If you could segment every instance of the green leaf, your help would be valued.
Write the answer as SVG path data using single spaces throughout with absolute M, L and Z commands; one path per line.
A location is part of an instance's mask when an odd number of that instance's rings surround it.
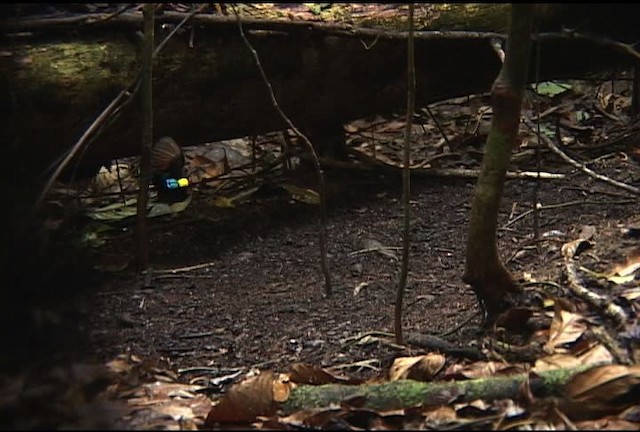
M 546 82 L 538 83 L 537 86 L 533 85 L 534 90 L 539 94 L 544 96 L 553 97 L 557 95 L 565 92 L 571 89 L 571 85 L 565 84 L 559 84 L 552 81 L 548 81 Z
M 320 200 L 319 195 L 316 191 L 288 184 L 282 184 L 281 187 L 287 191 L 291 196 L 294 200 L 314 205 L 320 205 Z
M 136 207 L 136 199 L 135 198 L 124 201 L 125 203 L 120 202 L 108 205 L 104 207 L 91 210 L 87 212 L 87 216 L 95 220 L 112 221 L 122 220 L 122 219 L 136 215 L 137 210 Z
M 579 123 L 587 120 L 591 117 L 590 116 L 588 112 L 581 110 L 579 110 L 575 112 L 576 121 Z
M 541 124 L 540 127 L 540 131 L 541 133 L 549 138 L 555 138 L 556 134 L 555 130 L 544 124 Z

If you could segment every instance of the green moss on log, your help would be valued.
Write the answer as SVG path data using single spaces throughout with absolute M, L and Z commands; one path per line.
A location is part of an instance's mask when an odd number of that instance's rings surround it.
M 20 88 L 18 92 L 29 96 L 28 99 L 56 103 L 50 98 L 62 94 L 82 105 L 105 94 L 105 83 L 112 89 L 123 89 L 131 80 L 137 58 L 135 51 L 129 42 L 114 37 L 111 41 L 79 40 L 72 42 L 55 41 L 21 45 L 16 53 L 16 77 L 23 83 L 29 83 L 29 86 Z M 65 87 L 65 93 L 58 90 L 61 84 Z M 64 100 L 65 106 L 69 100 Z
M 510 5 L 501 3 L 493 4 L 463 3 L 448 3 L 436 5 L 436 9 L 438 16 L 420 29 L 425 30 L 457 30 L 506 32 L 508 27 Z
M 285 414 L 305 409 L 328 407 L 356 397 L 365 397 L 365 407 L 376 410 L 390 410 L 410 407 L 447 404 L 453 400 L 469 402 L 478 399 L 493 400 L 517 397 L 522 385 L 528 378 L 532 391 L 539 396 L 543 396 L 560 393 L 571 377 L 592 367 L 592 365 L 585 365 L 570 369 L 564 369 L 542 372 L 539 376 L 523 374 L 508 376 L 496 376 L 465 381 L 427 383 L 409 380 L 402 380 L 377 384 L 353 386 L 333 384 L 319 386 L 301 385 L 293 390 L 288 400 L 280 407 Z

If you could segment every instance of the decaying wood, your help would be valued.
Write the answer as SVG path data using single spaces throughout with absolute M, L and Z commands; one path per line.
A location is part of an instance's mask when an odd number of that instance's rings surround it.
M 142 27 L 141 13 L 125 13 L 95 25 L 60 24 L 53 31 L 46 21 L 0 21 L 0 28 L 6 35 L 0 42 L 0 103 L 7 120 L 0 137 L 7 146 L 4 162 L 11 173 L 21 175 L 26 167 L 40 171 L 51 164 L 74 144 L 93 120 L 138 73 L 141 57 L 139 32 Z M 403 110 L 406 91 L 406 33 L 366 29 L 325 23 L 247 21 L 248 37 L 259 54 L 283 110 L 295 124 L 323 140 L 322 131 L 352 119 L 374 114 L 394 113 Z M 173 37 L 154 63 L 155 136 L 171 135 L 183 146 L 277 130 L 285 126 L 273 108 L 249 53 L 244 46 L 231 17 L 208 17 L 196 15 L 191 27 Z M 501 64 L 490 44 L 497 33 L 435 32 L 416 32 L 417 106 L 452 97 L 488 91 Z M 565 33 L 541 38 L 541 79 L 583 76 L 586 72 L 630 64 L 629 54 L 586 39 L 575 40 Z M 137 103 L 131 103 L 105 128 L 81 158 L 83 166 L 93 167 L 113 158 L 137 154 L 142 117 Z M 158 18 L 158 39 L 170 32 L 161 25 L 178 23 L 185 15 L 166 13 Z
M 426 383 L 409 380 L 392 381 L 380 384 L 360 385 L 356 386 L 333 384 L 314 386 L 307 385 L 296 387 L 281 408 L 283 412 L 289 413 L 304 409 L 327 407 L 333 404 L 339 405 L 343 401 L 359 396 L 365 398 L 365 407 L 376 410 L 391 410 L 411 407 L 419 405 L 444 405 L 453 401 L 468 402 L 478 399 L 486 400 L 511 399 L 517 398 L 527 380 L 534 395 L 538 397 L 561 394 L 563 388 L 575 374 L 585 371 L 593 366 L 582 366 L 572 369 L 561 369 L 543 372 L 537 375 L 522 374 L 507 376 L 496 376 L 464 381 Z

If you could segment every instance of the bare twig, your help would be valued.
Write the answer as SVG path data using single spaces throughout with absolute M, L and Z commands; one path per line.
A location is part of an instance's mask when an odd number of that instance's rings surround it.
M 333 366 L 328 370 L 332 371 L 336 371 L 344 369 L 353 368 L 367 368 L 377 372 L 381 369 L 373 364 L 381 364 L 380 359 L 375 359 L 362 360 L 352 363 L 344 364 Z
M 149 254 L 148 239 L 147 209 L 151 163 L 151 149 L 153 138 L 153 99 L 152 95 L 153 57 L 155 40 L 154 21 L 155 3 L 148 3 L 144 5 L 143 12 L 145 18 L 144 29 L 143 61 L 142 72 L 142 105 L 141 109 L 143 117 L 139 185 L 139 191 L 137 199 L 136 261 L 138 271 L 147 269 Z
M 630 358 L 625 348 L 623 348 L 617 338 L 603 327 L 593 326 L 589 329 L 591 333 L 596 340 L 606 347 L 616 360 L 618 363 L 630 365 L 634 363 Z
M 632 45 L 616 41 L 607 37 L 583 34 L 576 32 L 566 31 L 559 33 L 555 32 L 541 33 L 532 37 L 533 40 L 566 39 L 583 40 L 595 43 L 595 44 L 607 47 L 623 53 L 640 61 L 640 53 L 634 49 Z
M 410 157 L 411 153 L 410 148 L 413 120 L 413 116 L 415 108 L 415 89 L 416 85 L 415 74 L 414 26 L 414 4 L 413 2 L 409 4 L 407 55 L 407 97 L 406 120 L 404 139 L 403 166 L 403 234 L 402 259 L 396 294 L 394 316 L 395 340 L 398 345 L 403 345 L 404 341 L 402 329 L 402 315 L 404 294 L 407 280 L 409 261 L 410 233 L 410 219 L 411 215 L 410 200 Z
M 134 88 L 139 84 L 139 78 L 136 78 L 136 81 L 132 83 L 119 94 L 105 109 L 84 133 L 76 144 L 71 149 L 60 163 L 45 185 L 36 202 L 34 208 L 35 211 L 40 207 L 45 197 L 59 176 L 70 161 L 85 144 L 94 134 L 97 129 L 113 114 L 120 103 L 127 98 L 132 96 L 135 92 Z
M 591 177 L 597 180 L 602 181 L 611 185 L 628 191 L 636 195 L 640 195 L 640 189 L 636 187 L 617 181 L 605 176 L 598 174 L 581 163 L 578 162 L 568 156 L 559 148 L 555 144 L 555 143 L 543 134 L 539 134 L 538 136 L 547 146 L 551 150 L 559 156 L 565 161 L 571 165 L 579 169 Z M 524 118 L 524 123 L 533 131 L 535 130 L 535 126 L 528 120 Z
M 92 24 L 103 23 L 111 20 L 124 13 L 129 9 L 133 7 L 136 7 L 136 5 L 132 3 L 128 3 L 120 7 L 117 11 L 107 15 L 108 16 L 101 17 L 94 21 L 86 21 L 85 24 Z
M 466 318 L 461 322 L 457 325 L 450 329 L 438 334 L 437 336 L 440 337 L 445 337 L 457 332 L 458 331 L 468 324 L 474 319 L 478 317 L 478 318 L 482 316 L 480 311 L 477 311 Z
M 432 119 L 443 138 L 449 148 L 451 148 L 451 143 L 447 136 L 447 135 L 442 126 L 437 118 L 427 104 L 424 109 Z
M 578 274 L 577 265 L 573 259 L 569 258 L 565 258 L 565 268 L 569 287 L 574 294 L 599 310 L 607 317 L 611 319 L 617 326 L 621 326 L 628 318 L 623 308 L 612 302 L 610 298 L 592 292 L 583 285 Z
M 169 274 L 174 275 L 179 273 L 183 273 L 190 272 L 194 270 L 197 270 L 214 266 L 217 262 L 209 262 L 207 263 L 203 263 L 201 264 L 184 267 L 174 269 L 160 270 L 154 270 L 154 274 Z
M 637 204 L 639 200 L 633 199 L 627 199 L 629 200 L 609 201 L 592 201 L 578 200 L 555 204 L 539 206 L 538 211 L 554 209 L 571 206 L 578 205 L 616 205 Z M 501 229 L 505 229 L 532 213 L 533 213 L 533 209 L 529 209 L 516 217 L 508 221 Z
M 539 175 L 534 185 L 532 193 L 533 228 L 533 238 L 537 240 L 540 236 L 540 217 L 537 204 L 538 204 L 541 184 Z M 535 90 L 538 91 L 538 84 L 540 81 L 541 45 L 540 41 L 536 41 L 535 74 Z M 541 121 L 540 104 L 538 98 L 532 98 L 533 103 L 536 116 L 536 132 L 537 136 L 541 136 L 540 125 Z M 541 172 L 541 158 L 541 146 L 535 146 L 536 170 L 537 174 Z M 536 247 L 539 256 L 541 255 L 541 251 L 537 242 Z
M 232 6 L 236 18 L 239 31 L 242 38 L 245 44 L 250 51 L 263 80 L 268 90 L 271 100 L 273 106 L 287 126 L 302 140 L 309 150 L 317 173 L 320 204 L 320 239 L 319 237 L 321 261 L 321 269 L 325 279 L 325 292 L 327 296 L 331 296 L 332 292 L 330 276 L 328 268 L 327 256 L 326 221 L 326 196 L 323 171 L 317 155 L 313 146 L 307 137 L 298 129 L 281 109 L 277 100 L 270 82 L 263 68 L 257 53 L 245 35 L 240 17 L 236 8 Z

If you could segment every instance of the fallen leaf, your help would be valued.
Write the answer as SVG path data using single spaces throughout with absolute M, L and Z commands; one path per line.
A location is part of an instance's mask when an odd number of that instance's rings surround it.
M 587 240 L 579 238 L 579 239 L 566 243 L 562 246 L 561 250 L 562 254 L 565 259 L 572 259 L 576 257 L 583 252 L 593 247 L 593 243 Z
M 205 427 L 214 428 L 216 423 L 230 423 L 251 422 L 255 420 L 257 416 L 269 416 L 275 414 L 277 406 L 273 397 L 273 388 L 275 380 L 273 372 L 269 371 L 265 371 L 256 376 L 232 386 L 226 394 L 210 410 L 205 421 Z
M 353 295 L 354 297 L 357 296 L 362 289 L 368 287 L 370 283 L 366 282 L 361 282 L 354 288 Z
M 441 370 L 444 365 L 446 360 L 443 355 L 431 353 L 423 356 L 407 357 L 396 358 L 391 367 L 389 373 L 389 379 L 392 381 L 404 379 L 411 379 L 419 381 L 429 381 Z
M 582 315 L 565 311 L 556 306 L 554 317 L 549 332 L 549 339 L 544 348 L 547 352 L 552 353 L 556 352 L 565 344 L 574 342 L 587 330 L 587 326 Z
M 320 367 L 303 363 L 294 363 L 291 367 L 291 371 L 289 374 L 289 379 L 294 383 L 300 384 L 319 385 L 335 383 L 349 384 L 352 383 L 359 383 L 359 381 L 353 381 L 346 377 L 339 376 L 335 375 Z
M 281 187 L 287 191 L 291 196 L 294 200 L 308 204 L 316 205 L 320 204 L 320 199 L 319 194 L 315 191 L 310 189 L 304 188 L 289 184 L 281 184 Z
M 568 415 L 579 419 L 594 418 L 622 411 L 630 406 L 640 403 L 640 393 L 638 389 L 640 385 L 640 365 L 629 366 L 619 365 L 606 365 L 597 367 L 575 375 L 567 384 L 564 389 L 564 397 L 561 407 Z

